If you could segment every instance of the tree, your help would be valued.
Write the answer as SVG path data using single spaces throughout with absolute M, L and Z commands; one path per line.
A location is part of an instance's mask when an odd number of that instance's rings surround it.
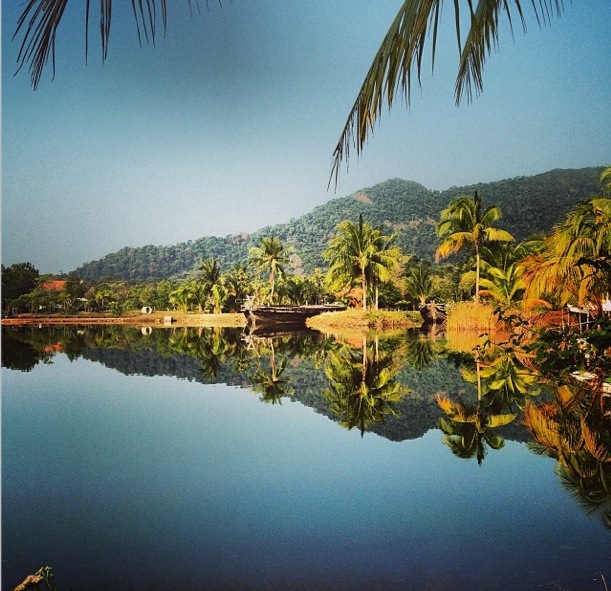
M 367 271 L 369 285 L 372 286 L 374 293 L 374 307 L 377 311 L 379 307 L 379 287 L 380 283 L 385 283 L 394 277 L 399 270 L 402 253 L 399 247 L 393 245 L 397 238 L 396 232 L 389 236 L 385 236 L 379 229 L 374 229 L 372 233 L 370 252 L 370 260 Z
M 481 198 L 477 190 L 473 198 L 463 195 L 452 201 L 448 207 L 441 212 L 440 221 L 437 227 L 437 232 L 442 241 L 436 252 L 435 257 L 437 261 L 450 255 L 458 252 L 468 245 L 473 245 L 475 256 L 475 301 L 479 303 L 481 253 L 481 249 L 484 244 L 494 241 L 514 241 L 513 236 L 507 231 L 493 227 L 493 224 L 501 218 L 501 209 L 493 205 L 483 210 Z
M 188 311 L 190 304 L 193 299 L 193 293 L 191 287 L 185 283 L 183 283 L 170 293 L 169 298 L 169 302 L 185 312 Z
M 201 281 L 195 280 L 190 284 L 193 294 L 195 300 L 201 313 L 205 305 L 211 301 L 216 311 L 217 306 L 219 289 L 222 278 L 220 267 L 216 259 L 210 258 L 201 262 L 200 269 Z
M 384 236 L 379 229 L 375 229 L 368 223 L 364 222 L 361 213 L 358 224 L 346 220 L 339 223 L 337 227 L 338 232 L 329 242 L 328 246 L 323 254 L 323 258 L 330 262 L 327 278 L 329 286 L 334 289 L 343 289 L 352 287 L 356 282 L 361 282 L 363 309 L 367 311 L 367 298 L 369 286 L 375 287 L 378 282 L 389 280 L 392 270 L 398 269 L 401 253 L 397 247 L 393 247 L 392 243 L 396 238 L 396 234 L 389 236 Z
M 212 287 L 220 281 L 222 275 L 219 263 L 216 259 L 211 258 L 203 260 L 200 266 L 201 279 L 208 292 L 212 291 Z
M 269 281 L 270 291 L 269 298 L 270 304 L 273 300 L 276 277 L 284 274 L 284 265 L 289 264 L 289 249 L 285 248 L 279 238 L 275 237 L 263 237 L 259 246 L 251 247 L 249 254 L 249 261 L 260 273 L 269 273 Z
M 611 193 L 611 166 L 606 168 L 602 172 L 600 176 L 600 183 L 602 191 L 606 193 Z
M 482 251 L 480 286 L 480 296 L 492 298 L 497 305 L 506 309 L 521 302 L 526 285 L 523 279 L 523 270 L 519 263 L 529 253 L 527 248 L 523 243 L 515 246 L 508 243 L 495 243 L 493 248 L 484 247 Z M 463 275 L 461 284 L 474 284 L 476 279 L 474 270 Z
M 431 263 L 425 260 L 421 260 L 414 264 L 409 265 L 404 281 L 405 290 L 408 296 L 420 304 L 425 304 L 428 297 L 430 297 L 433 291 L 433 277 L 431 269 Z
M 10 303 L 20 297 L 32 291 L 38 285 L 39 272 L 30 262 L 23 262 L 22 263 L 14 264 L 7 268 L 3 264 L 1 268 L 2 274 L 1 288 L 2 290 L 2 309 L 6 310 L 10 307 Z
M 524 278 L 527 285 L 526 294 L 529 299 L 545 298 L 553 297 L 562 305 L 572 302 L 583 304 L 590 301 L 600 308 L 603 299 L 608 294 L 611 283 L 611 198 L 597 197 L 578 203 L 562 222 L 555 227 L 543 240 L 541 253 L 526 258 L 521 265 L 525 268 Z

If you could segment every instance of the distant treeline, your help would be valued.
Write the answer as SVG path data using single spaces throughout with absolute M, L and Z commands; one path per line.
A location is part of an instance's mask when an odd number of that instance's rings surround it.
M 183 277 L 197 269 L 203 259 L 216 259 L 223 270 L 247 263 L 249 249 L 260 243 L 262 236 L 277 236 L 285 246 L 295 248 L 292 263 L 294 272 L 311 273 L 314 269 L 326 267 L 321 256 L 338 223 L 344 220 L 356 221 L 361 213 L 374 226 L 398 233 L 397 244 L 404 253 L 431 260 L 438 245 L 435 229 L 441 211 L 459 194 L 472 195 L 477 188 L 485 201 L 499 206 L 503 213 L 502 225 L 519 240 L 547 231 L 562 219 L 577 201 L 591 197 L 599 191 L 599 179 L 602 168 L 558 169 L 539 175 L 459 187 L 452 187 L 444 191 L 432 191 L 415 182 L 395 179 L 359 191 L 347 197 L 333 199 L 301 217 L 284 224 L 266 227 L 250 235 L 246 234 L 223 237 L 205 237 L 171 246 L 126 247 L 99 260 L 82 265 L 74 271 L 75 276 L 88 281 L 114 280 L 143 281 Z

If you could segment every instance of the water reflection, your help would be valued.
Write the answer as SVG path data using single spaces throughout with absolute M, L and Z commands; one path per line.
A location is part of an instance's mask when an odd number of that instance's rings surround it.
M 481 339 L 473 352 L 453 352 L 445 339 L 428 340 L 418 333 L 360 335 L 358 340 L 329 339 L 310 331 L 299 334 L 245 334 L 238 330 L 95 327 L 3 331 L 2 363 L 7 368 L 3 404 L 3 587 L 10 588 L 45 563 L 55 566 L 59 589 L 78 589 L 84 579 L 91 589 L 319 589 L 517 589 L 550 587 L 561 579 L 565 588 L 598 589 L 590 574 L 609 570 L 608 527 L 610 523 L 610 399 L 601 380 L 559 382 L 513 345 Z M 486 561 L 470 541 L 486 530 Z M 171 377 L 192 382 L 127 378 L 118 374 Z M 23 424 L 40 427 L 26 434 Z M 81 358 L 95 363 L 67 362 Z
M 599 515 L 607 527 L 611 527 L 611 398 L 602 380 L 586 383 L 576 381 L 560 385 L 553 382 L 554 398 L 542 404 L 527 403 L 524 413 L 524 421 L 534 440 L 529 446 L 535 452 L 553 458 L 557 461 L 556 471 L 563 485 L 588 513 Z
M 375 337 L 368 347 L 367 336 L 363 334 L 361 352 L 341 344 L 335 347 L 329 352 L 325 366 L 325 373 L 330 383 L 323 396 L 329 401 L 331 410 L 337 417 L 341 425 L 349 430 L 358 426 L 362 437 L 366 430 L 376 423 L 382 422 L 387 415 L 398 416 L 394 404 L 400 402 L 407 392 L 407 388 L 395 379 L 402 366 L 391 353 L 380 350 L 379 338 Z
M 284 399 L 292 399 L 339 423 L 343 428 L 375 433 L 392 441 L 418 438 L 431 429 L 440 428 L 444 442 L 456 457 L 474 459 L 481 465 L 489 450 L 502 450 L 506 440 L 529 441 L 533 451 L 556 459 L 559 479 L 587 511 L 598 514 L 611 528 L 611 396 L 598 373 L 586 382 L 536 367 L 539 358 L 530 356 L 514 342 L 496 343 L 482 338 L 471 354 L 452 352 L 443 338 L 429 339 L 415 332 L 384 337 L 380 335 L 362 335 L 358 348 L 356 344 L 327 338 L 312 330 L 291 334 L 246 334 L 239 330 L 194 328 L 142 330 L 125 326 L 82 327 L 7 329 L 2 331 L 2 366 L 27 373 L 40 363 L 49 364 L 60 351 L 72 360 L 81 357 L 95 361 L 128 375 L 171 375 L 196 382 L 229 384 L 250 389 L 265 403 L 278 404 Z
M 481 343 L 474 348 L 472 355 L 464 359 L 461 368 L 461 374 L 465 382 L 474 384 L 476 388 L 476 401 L 466 400 L 461 391 L 456 393 L 453 399 L 446 395 L 437 394 L 437 402 L 447 417 L 440 420 L 440 425 L 445 437 L 445 441 L 455 455 L 462 458 L 475 458 L 480 465 L 486 454 L 487 448 L 498 450 L 504 446 L 504 439 L 497 430 L 517 420 L 517 410 L 523 409 L 528 398 L 539 395 L 541 390 L 537 376 L 522 363 L 519 352 L 508 346 L 501 346 L 484 337 Z

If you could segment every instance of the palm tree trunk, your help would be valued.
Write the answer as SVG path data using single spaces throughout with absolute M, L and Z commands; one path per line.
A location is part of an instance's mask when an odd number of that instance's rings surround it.
M 273 304 L 273 300 L 275 283 L 275 275 L 273 266 L 270 270 L 270 304 Z
M 476 280 L 475 289 L 475 303 L 479 305 L 479 294 L 480 272 L 480 258 L 479 245 L 477 241 L 475 242 L 476 264 L 476 275 L 475 282 Z
M 363 310 L 366 311 L 367 309 L 367 284 L 366 279 L 365 270 L 362 266 L 361 270 L 362 290 L 362 296 Z

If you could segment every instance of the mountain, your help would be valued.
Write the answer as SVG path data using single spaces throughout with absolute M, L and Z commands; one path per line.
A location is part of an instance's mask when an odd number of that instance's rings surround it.
M 435 229 L 441 211 L 459 194 L 471 195 L 478 189 L 485 206 L 498 205 L 504 213 L 500 225 L 520 240 L 549 229 L 561 220 L 576 202 L 595 195 L 599 189 L 600 167 L 579 169 L 559 169 L 537 175 L 433 191 L 413 181 L 392 179 L 345 197 L 337 198 L 288 223 L 265 227 L 252 234 L 242 234 L 223 237 L 206 237 L 170 246 L 126 247 L 99 260 L 84 264 L 74 271 L 77 276 L 88 281 L 117 280 L 140 281 L 184 276 L 197 268 L 204 258 L 218 259 L 222 271 L 247 262 L 249 248 L 258 244 L 263 236 L 278 236 L 286 246 L 293 246 L 296 253 L 292 261 L 295 272 L 310 272 L 317 267 L 325 268 L 322 254 L 338 223 L 346 219 L 357 221 L 360 214 L 370 223 L 398 233 L 398 244 L 405 253 L 431 259 L 438 244 Z

